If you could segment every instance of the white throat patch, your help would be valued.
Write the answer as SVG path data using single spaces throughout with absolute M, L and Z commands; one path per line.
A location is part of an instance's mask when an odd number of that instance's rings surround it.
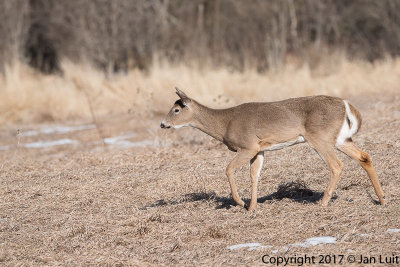
M 187 127 L 191 126 L 190 122 L 189 124 L 176 125 L 172 126 L 173 128 L 178 129 L 183 127 Z

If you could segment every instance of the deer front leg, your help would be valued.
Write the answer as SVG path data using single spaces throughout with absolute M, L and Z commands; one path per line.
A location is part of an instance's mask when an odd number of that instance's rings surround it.
M 233 200 L 240 206 L 244 207 L 245 204 L 241 199 L 237 191 L 236 182 L 235 184 L 234 175 L 234 171 L 238 168 L 242 166 L 247 162 L 251 160 L 257 153 L 259 151 L 253 150 L 240 150 L 233 160 L 230 162 L 226 169 L 226 175 L 227 175 L 231 190 Z
M 255 209 L 257 205 L 257 194 L 258 178 L 259 178 L 263 163 L 264 157 L 264 153 L 265 152 L 261 151 L 250 161 L 250 173 L 252 185 L 251 198 L 250 204 L 248 210 L 250 211 Z

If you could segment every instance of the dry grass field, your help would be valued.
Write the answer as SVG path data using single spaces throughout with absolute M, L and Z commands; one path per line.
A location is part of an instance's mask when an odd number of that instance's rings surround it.
M 178 67 L 169 70 L 157 69 L 148 74 L 130 73 L 110 81 L 89 69 L 82 75 L 69 64 L 62 77 L 51 76 L 41 77 L 22 66 L 20 71 L 13 70 L 1 87 L 0 176 L 0 265 L 11 266 L 119 266 L 192 265 L 213 266 L 228 265 L 263 266 L 262 255 L 277 257 L 315 256 L 318 264 L 319 255 L 344 255 L 342 266 L 349 265 L 347 256 L 400 256 L 400 233 L 390 229 L 400 229 L 400 60 L 374 64 L 341 62 L 327 72 L 303 68 L 262 75 L 254 73 L 237 74 L 222 70 L 197 73 Z M 380 206 L 367 175 L 357 163 L 338 152 L 345 167 L 334 198 L 328 207 L 320 207 L 318 203 L 327 184 L 329 172 L 324 163 L 306 143 L 266 154 L 259 184 L 258 208 L 253 213 L 234 205 L 224 169 L 235 154 L 196 129 L 161 130 L 158 125 L 174 99 L 173 89 L 175 85 L 187 88 L 190 95 L 214 107 L 225 106 L 251 100 L 275 100 L 287 97 L 322 93 L 347 97 L 363 114 L 363 126 L 354 139 L 359 146 L 370 154 L 388 200 L 388 206 Z M 250 194 L 249 166 L 235 173 L 240 195 L 248 202 Z M 311 237 L 333 236 L 335 243 L 310 246 L 299 244 Z M 97 128 L 93 123 L 87 101 L 91 103 L 96 118 Z M 251 247 L 227 247 L 248 243 L 260 243 Z M 354 266 L 370 266 L 376 264 L 357 264 Z
M 320 64 L 313 67 L 302 65 L 294 59 L 281 70 L 272 70 L 265 73 L 258 73 L 252 69 L 248 69 L 241 73 L 223 69 L 204 68 L 154 63 L 149 72 L 132 71 L 126 74 L 117 74 L 108 80 L 102 72 L 86 64 L 77 65 L 67 61 L 62 62 L 63 70 L 62 75 L 44 75 L 18 62 L 11 68 L 6 68 L 6 78 L 0 76 L 0 124 L 23 124 L 40 121 L 71 121 L 91 118 L 90 105 L 97 117 L 128 112 L 132 115 L 151 117 L 155 114 L 164 114 L 176 96 L 173 88 L 177 86 L 203 103 L 218 108 L 251 101 L 272 101 L 281 99 L 308 95 L 325 94 L 345 97 L 358 94 L 391 92 L 396 91 L 400 82 L 400 58 L 389 59 L 373 63 L 350 61 L 340 54 L 331 54 Z

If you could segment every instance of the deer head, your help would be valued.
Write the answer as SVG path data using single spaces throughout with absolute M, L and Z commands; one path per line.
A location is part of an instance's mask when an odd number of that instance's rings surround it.
M 177 88 L 176 88 L 176 93 L 180 98 L 174 104 L 160 125 L 161 128 L 179 128 L 187 126 L 190 126 L 193 119 L 193 110 L 191 109 L 191 105 L 193 102 L 191 98 L 187 96 L 184 92 Z

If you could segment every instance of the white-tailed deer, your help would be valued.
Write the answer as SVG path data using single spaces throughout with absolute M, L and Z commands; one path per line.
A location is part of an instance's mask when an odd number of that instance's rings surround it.
M 245 203 L 239 197 L 234 179 L 234 171 L 246 163 L 250 162 L 250 173 L 252 186 L 249 210 L 255 209 L 257 204 L 257 185 L 264 158 L 264 151 L 276 150 L 300 143 L 307 142 L 313 147 L 326 163 L 330 171 L 330 180 L 321 202 L 321 206 L 327 206 L 337 185 L 344 165 L 335 154 L 335 148 L 343 152 L 353 159 L 357 160 L 368 174 L 377 195 L 381 204 L 385 204 L 384 194 L 369 155 L 358 148 L 352 141 L 352 136 L 359 130 L 362 121 L 359 111 L 347 101 L 336 97 L 326 96 L 315 96 L 294 98 L 276 102 L 256 103 L 247 103 L 226 109 L 212 109 L 202 105 L 189 97 L 176 87 L 176 92 L 180 98 L 175 103 L 160 125 L 163 128 L 191 126 L 200 130 L 222 142 L 232 151 L 237 152 L 237 154 L 227 167 L 226 172 L 234 201 L 239 205 L 244 207 Z

